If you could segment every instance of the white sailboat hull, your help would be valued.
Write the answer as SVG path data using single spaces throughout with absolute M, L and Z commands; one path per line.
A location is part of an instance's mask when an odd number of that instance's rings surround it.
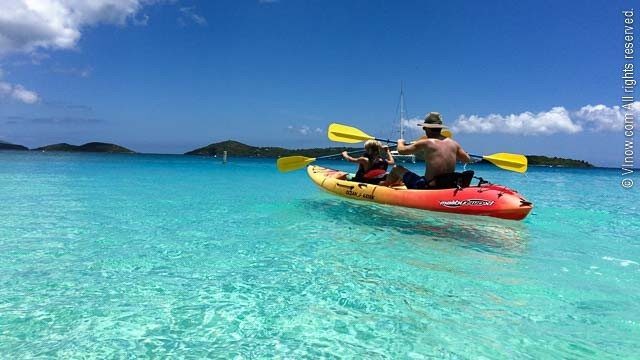
M 401 162 L 405 163 L 409 162 L 412 163 L 416 163 L 416 159 L 415 155 L 412 154 L 408 155 L 404 155 L 400 154 L 396 151 L 391 151 L 391 154 L 396 162 Z

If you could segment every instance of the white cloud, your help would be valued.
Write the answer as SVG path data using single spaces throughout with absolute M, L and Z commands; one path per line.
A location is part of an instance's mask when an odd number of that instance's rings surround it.
M 134 15 L 132 18 L 132 23 L 137 26 L 144 26 L 148 25 L 149 20 L 149 16 L 145 14 L 140 15 L 142 16 L 138 16 Z
M 21 85 L 13 85 L 12 97 L 25 103 L 30 104 L 36 103 L 39 99 L 38 95 L 34 92 L 26 89 Z
M 11 98 L 28 104 L 32 104 L 39 101 L 39 97 L 37 93 L 26 89 L 20 84 L 15 85 L 2 80 L 4 73 L 0 67 L 0 98 L 5 97 Z
M 293 133 L 297 133 L 301 135 L 306 136 L 313 134 L 318 134 L 323 132 L 323 130 L 322 129 L 317 127 L 315 128 L 309 127 L 311 126 L 306 125 L 296 126 L 291 125 L 287 126 L 288 131 Z
M 310 131 L 310 127 L 305 125 L 302 125 L 298 130 L 299 133 L 306 136 L 307 135 L 309 135 Z
M 599 131 L 617 131 L 622 130 L 624 123 L 624 115 L 627 110 L 623 109 L 619 106 L 608 107 L 604 105 L 601 104 L 597 105 L 588 105 L 583 107 L 575 113 L 575 116 L 579 118 L 584 124 L 592 130 Z M 631 104 L 631 112 L 636 116 L 640 116 L 640 102 L 637 101 Z
M 423 118 L 417 117 L 413 117 L 411 118 L 402 120 L 403 130 L 403 137 L 406 139 L 416 139 L 425 134 L 421 127 L 418 127 L 417 124 L 423 122 Z M 378 132 L 389 138 L 396 139 L 400 137 L 400 121 L 397 119 L 387 124 L 388 126 L 382 129 Z
M 187 20 L 192 21 L 197 24 L 201 26 L 207 26 L 207 21 L 205 17 L 201 15 L 197 14 L 195 10 L 197 8 L 194 6 L 190 6 L 188 7 L 181 7 L 179 11 L 183 14 L 179 19 L 180 24 L 185 26 Z
M 74 48 L 81 37 L 81 29 L 86 26 L 102 23 L 106 23 L 124 25 L 129 18 L 134 19 L 135 15 L 149 0 L 94 0 L 90 1 L 72 0 L 0 0 L 0 51 L 0 55 L 17 52 L 32 53 L 40 49 L 67 49 Z
M 88 66 L 82 67 L 62 67 L 56 66 L 52 68 L 53 72 L 61 74 L 71 75 L 79 77 L 86 78 L 90 76 L 92 72 L 92 68 Z
M 545 135 L 557 133 L 566 133 L 571 134 L 583 131 L 618 131 L 622 129 L 624 124 L 624 115 L 627 110 L 617 106 L 610 107 L 600 104 L 598 105 L 587 105 L 572 113 L 568 111 L 563 107 L 554 107 L 550 111 L 537 113 L 526 112 L 519 114 L 504 115 L 492 114 L 485 116 L 473 115 L 469 116 L 461 115 L 452 127 L 453 131 L 459 133 L 502 133 L 526 135 Z M 640 102 L 636 101 L 630 105 L 631 111 L 636 117 L 640 116 Z
M 0 0 L 0 56 L 15 53 L 22 53 L 29 54 L 34 64 L 39 64 L 41 60 L 49 56 L 42 51 L 61 49 L 74 49 L 81 37 L 81 31 L 84 27 L 102 23 L 124 25 L 128 20 L 137 25 L 145 25 L 149 17 L 145 15 L 136 19 L 136 15 L 143 6 L 161 0 Z M 37 102 L 41 99 L 36 92 L 26 89 L 21 84 L 13 84 L 2 81 L 0 85 L 0 97 L 8 97 L 25 103 L 32 104 Z M 89 76 L 91 70 L 87 68 L 73 72 L 83 77 Z
M 576 133 L 582 131 L 582 126 L 571 119 L 570 114 L 564 107 L 555 107 L 548 111 L 535 114 L 530 112 L 506 115 L 492 114 L 486 116 L 470 115 L 472 116 L 461 115 L 452 127 L 453 131 L 459 133 L 501 133 L 531 135 L 545 135 L 557 133 Z
M 39 101 L 39 97 L 37 93 L 26 89 L 21 85 L 13 85 L 9 83 L 5 82 L 0 82 L 0 97 L 7 97 L 29 104 L 33 104 Z
M 409 129 L 418 128 L 417 125 L 419 123 L 423 122 L 423 119 L 421 119 L 417 117 L 414 117 L 409 119 L 404 119 L 403 118 L 402 123 L 405 129 Z

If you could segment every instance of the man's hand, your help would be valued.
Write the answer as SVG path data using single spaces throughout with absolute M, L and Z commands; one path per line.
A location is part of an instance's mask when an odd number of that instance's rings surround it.
M 397 142 L 397 149 L 400 154 L 405 154 L 404 152 L 406 147 L 405 140 L 403 139 L 398 139 Z
M 481 158 L 473 157 L 469 156 L 470 160 L 470 163 L 477 163 L 483 161 L 483 159 Z

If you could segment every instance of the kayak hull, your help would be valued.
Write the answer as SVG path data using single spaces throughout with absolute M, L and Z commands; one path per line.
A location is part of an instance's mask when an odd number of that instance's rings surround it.
M 511 220 L 522 220 L 529 214 L 533 207 L 532 203 L 528 201 L 515 191 L 504 186 L 493 184 L 486 184 L 459 189 L 419 190 L 409 190 L 404 187 L 389 187 L 362 183 L 345 180 L 347 173 L 342 171 L 311 165 L 307 167 L 308 175 L 316 185 L 329 192 L 347 198 L 384 204 L 426 210 L 467 215 L 487 216 Z

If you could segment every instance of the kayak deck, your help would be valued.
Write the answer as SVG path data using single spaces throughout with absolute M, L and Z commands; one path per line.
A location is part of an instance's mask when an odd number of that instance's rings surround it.
M 347 172 L 311 165 L 307 169 L 307 173 L 314 183 L 323 189 L 331 193 L 348 198 L 385 204 L 419 209 L 468 215 L 488 216 L 512 220 L 520 220 L 525 218 L 533 207 L 532 203 L 523 198 L 519 193 L 502 185 L 490 184 L 484 184 L 480 186 L 472 186 L 460 189 L 410 190 L 403 186 L 391 187 L 355 182 L 346 180 Z

